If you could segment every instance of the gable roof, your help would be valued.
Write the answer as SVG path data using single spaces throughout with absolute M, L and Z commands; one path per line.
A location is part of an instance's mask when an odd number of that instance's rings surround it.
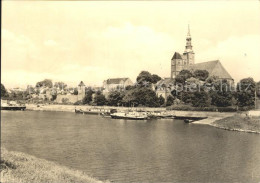
M 195 64 L 186 66 L 184 69 L 187 69 L 192 71 L 199 70 L 207 70 L 209 72 L 209 76 L 216 76 L 222 79 L 233 79 L 229 73 L 228 73 L 219 60 L 213 60 L 215 61 L 211 61 L 200 63 Z
M 82 82 L 84 81 L 81 81 L 78 86 L 84 86 L 86 85 Z
M 171 78 L 166 78 L 162 79 L 156 83 L 156 86 L 162 86 L 164 83 L 165 86 L 169 86 L 170 84 L 174 84 L 175 79 Z
M 176 59 L 182 59 L 181 55 L 179 54 L 181 53 L 175 52 L 171 60 Z
M 128 79 L 130 78 L 111 78 L 113 79 L 108 79 L 106 80 L 107 84 L 119 84 L 123 81 L 124 82 Z

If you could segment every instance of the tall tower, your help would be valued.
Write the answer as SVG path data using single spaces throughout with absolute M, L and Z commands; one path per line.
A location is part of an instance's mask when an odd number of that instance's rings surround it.
M 82 100 L 85 96 L 85 83 L 84 85 L 83 81 L 81 81 L 78 86 L 78 100 Z
M 184 63 L 181 55 L 177 52 L 175 52 L 171 60 L 171 78 L 175 78 L 183 68 L 184 64 L 183 66 Z
M 186 39 L 186 43 L 185 50 L 183 54 L 184 64 L 187 65 L 191 65 L 195 63 L 194 61 L 195 59 L 195 54 L 192 49 L 191 38 L 190 32 L 190 28 L 188 24 L 188 31 Z

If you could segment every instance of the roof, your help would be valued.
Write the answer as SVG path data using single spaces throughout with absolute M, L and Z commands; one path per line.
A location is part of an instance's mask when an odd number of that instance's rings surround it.
M 182 59 L 181 55 L 179 54 L 181 53 L 175 52 L 172 58 L 172 60 L 175 59 Z
M 81 81 L 78 86 L 84 86 L 86 85 L 82 82 L 84 81 Z
M 121 84 L 122 80 L 124 82 L 128 79 L 130 78 L 111 78 L 113 79 L 108 79 L 106 80 L 107 84 Z
M 162 86 L 164 83 L 165 86 L 169 86 L 170 84 L 174 84 L 174 79 L 172 78 L 166 78 L 162 79 L 156 83 L 156 86 Z
M 219 60 L 213 60 L 215 61 L 211 61 L 200 63 L 195 64 L 186 66 L 184 69 L 193 70 L 191 71 L 200 70 L 207 70 L 209 72 L 209 76 L 216 76 L 222 79 L 233 79 L 229 73 L 228 73 Z

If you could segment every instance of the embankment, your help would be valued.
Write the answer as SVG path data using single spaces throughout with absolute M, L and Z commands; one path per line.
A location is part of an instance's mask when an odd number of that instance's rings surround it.
M 43 104 L 45 105 L 26 104 L 26 109 L 28 110 L 45 111 L 53 111 L 70 112 L 74 112 L 76 108 L 78 111 L 79 109 L 86 110 L 93 108 L 97 109 L 106 110 L 112 109 L 116 109 L 120 111 L 130 110 L 129 109 L 128 107 L 123 107 L 105 106 L 97 106 L 79 105 L 65 105 Z M 140 107 L 139 110 L 152 111 L 166 111 L 166 108 L 158 108 Z
M 212 126 L 223 129 L 232 131 L 236 131 L 252 133 L 256 133 L 260 134 L 260 117 L 258 116 L 249 116 L 242 114 L 237 114 L 232 116 L 216 120 L 209 124 Z
M 12 183 L 44 183 L 49 182 L 80 183 L 102 183 L 99 181 L 86 175 L 84 172 L 71 169 L 67 167 L 61 166 L 53 162 L 50 162 L 46 160 L 37 158 L 33 156 L 18 152 L 7 151 L 5 148 L 1 148 L 1 182 Z

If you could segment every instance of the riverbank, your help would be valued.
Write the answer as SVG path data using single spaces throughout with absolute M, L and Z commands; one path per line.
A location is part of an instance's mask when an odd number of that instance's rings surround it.
M 216 120 L 210 124 L 212 126 L 223 129 L 233 131 L 247 132 L 252 133 L 256 133 L 260 134 L 260 117 L 258 116 L 249 116 L 241 114 L 236 114 L 236 115 L 220 119 Z
M 79 183 L 83 182 L 94 183 L 102 183 L 99 181 L 86 175 L 84 172 L 71 169 L 67 167 L 61 166 L 49 161 L 42 159 L 37 158 L 33 156 L 19 152 L 9 151 L 4 148 L 1 148 L 1 182 L 12 183 L 28 183 L 35 182 L 39 183 L 54 182 L 74 183 L 75 182 Z
M 166 108 L 154 108 L 145 107 L 141 108 L 137 108 L 140 110 L 149 111 L 163 111 L 169 115 L 181 117 L 194 117 L 205 118 L 207 119 L 200 120 L 192 123 L 195 124 L 201 124 L 208 125 L 227 130 L 234 131 L 241 131 L 255 133 L 260 133 L 260 122 L 260 118 L 258 114 L 255 116 L 251 116 L 251 111 L 247 112 L 240 113 L 234 112 L 221 112 L 199 111 L 186 111 L 170 110 L 166 110 Z M 33 104 L 27 104 L 26 106 L 27 110 L 46 111 L 74 112 L 75 112 L 75 109 L 90 110 L 88 109 L 94 108 L 102 110 L 116 109 L 119 111 L 125 111 L 130 109 L 127 107 L 98 106 L 74 105 L 49 105 L 47 104 L 38 106 Z
M 26 104 L 26 108 L 27 110 L 46 111 L 51 111 L 70 112 L 75 112 L 75 109 L 79 110 L 80 109 L 86 111 L 84 110 L 94 109 L 92 108 L 103 110 L 117 109 L 119 111 L 124 111 L 129 110 L 129 107 L 125 107 L 105 106 L 98 106 L 80 105 L 68 105 L 50 104 L 42 104 L 38 105 L 32 104 Z M 150 111 L 166 111 L 166 108 L 158 108 L 142 107 L 138 107 L 139 110 Z

